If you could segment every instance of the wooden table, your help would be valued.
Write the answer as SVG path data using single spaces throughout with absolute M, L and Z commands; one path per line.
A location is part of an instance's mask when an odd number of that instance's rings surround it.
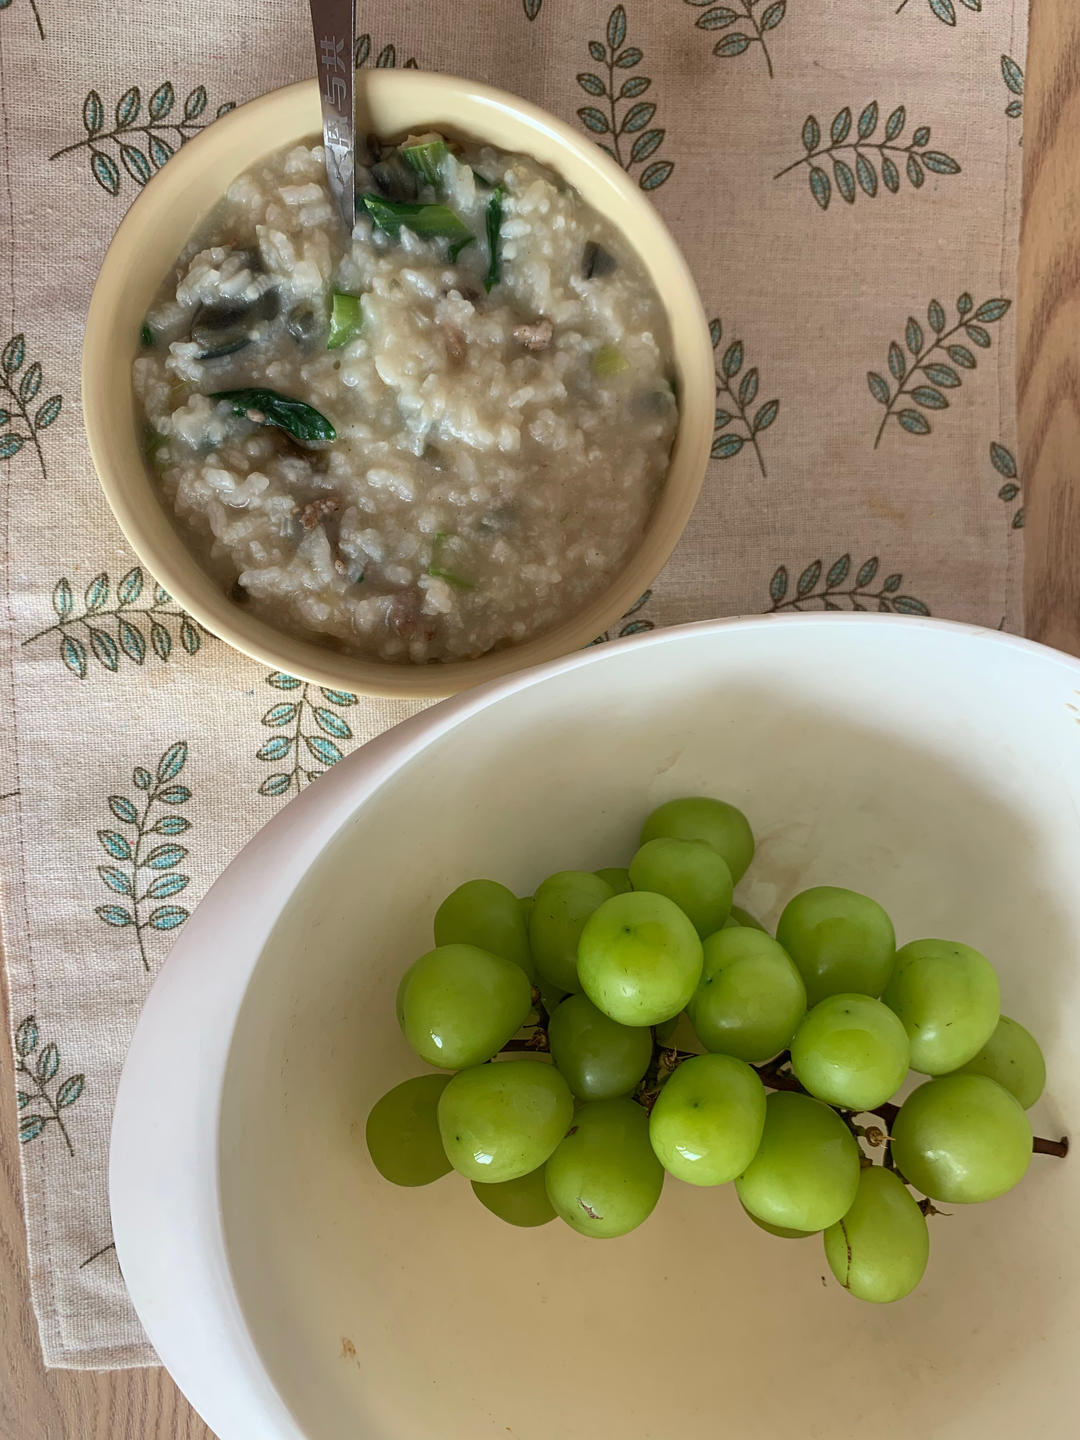
M 1031 31 L 1024 102 L 1025 207 L 1020 261 L 1018 376 L 1020 447 L 1025 506 L 1027 633 L 1034 638 L 1080 655 L 1080 12 L 1076 0 L 1031 0 Z M 28 1293 L 24 1231 L 20 1207 L 15 1111 L 9 1046 L 0 1043 L 0 1440 L 215 1440 L 161 1369 L 99 1374 L 43 1370 Z

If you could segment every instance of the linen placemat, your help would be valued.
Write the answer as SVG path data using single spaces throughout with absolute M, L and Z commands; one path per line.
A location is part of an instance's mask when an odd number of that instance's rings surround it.
M 682 243 L 712 322 L 718 382 L 714 456 L 693 522 L 663 575 L 608 637 L 716 615 L 802 609 L 861 609 L 936 615 L 1019 629 L 1022 497 L 1016 463 L 1013 381 L 1026 0 L 492 0 L 359 0 L 357 64 L 427 68 L 472 77 L 523 95 L 590 133 L 649 194 Z M 118 220 L 153 171 L 225 109 L 314 71 L 307 7 L 301 1 L 117 0 L 105 8 L 41 0 L 0 0 L 0 477 L 4 481 L 2 693 L 6 742 L 0 751 L 3 912 L 33 1294 L 47 1364 L 91 1368 L 155 1363 L 127 1297 L 111 1245 L 106 1187 L 107 1139 L 116 1078 L 140 1007 L 178 929 L 216 876 L 263 821 L 345 752 L 405 716 L 409 706 L 326 694 L 243 659 L 187 618 L 129 552 L 99 492 L 83 435 L 78 401 L 80 336 L 95 275 Z

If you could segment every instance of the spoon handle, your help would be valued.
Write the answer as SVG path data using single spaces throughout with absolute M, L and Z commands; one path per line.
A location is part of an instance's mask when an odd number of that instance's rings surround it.
M 351 235 L 355 218 L 355 111 L 354 78 L 355 16 L 354 0 L 309 0 L 315 44 L 329 187 L 347 235 Z

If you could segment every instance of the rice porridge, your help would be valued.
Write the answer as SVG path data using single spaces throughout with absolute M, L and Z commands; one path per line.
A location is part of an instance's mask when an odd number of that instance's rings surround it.
M 160 492 L 193 552 L 233 599 L 276 627 L 346 652 L 408 663 L 461 660 L 530 638 L 579 611 L 615 577 L 641 536 L 665 476 L 677 423 L 669 328 L 652 282 L 618 232 L 551 173 L 532 160 L 427 134 L 390 147 L 371 139 L 357 169 L 356 223 L 348 246 L 328 193 L 321 143 L 290 147 L 244 173 L 183 253 L 146 319 L 133 379 L 146 423 L 145 450 Z

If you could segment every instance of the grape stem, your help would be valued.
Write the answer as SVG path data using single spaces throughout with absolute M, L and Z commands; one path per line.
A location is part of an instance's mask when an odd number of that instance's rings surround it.
M 680 1064 L 695 1057 L 695 1053 L 667 1047 L 656 1042 L 654 1033 L 654 1053 L 647 1072 L 632 1096 L 649 1113 L 655 1103 L 664 1082 Z M 752 1067 L 767 1089 L 807 1094 L 805 1088 L 786 1067 L 790 1062 L 790 1052 L 784 1051 L 767 1063 Z M 547 1023 L 548 1016 L 539 997 L 539 992 L 534 990 L 534 1006 L 540 1018 L 529 1037 L 512 1039 L 503 1047 L 504 1051 L 548 1051 Z M 888 1169 L 896 1169 L 891 1150 L 891 1130 L 901 1106 L 888 1102 L 862 1113 L 877 1115 L 885 1124 L 883 1163 Z M 1065 1158 L 1069 1151 L 1068 1137 L 1056 1140 L 1036 1136 L 1033 1140 L 1033 1153 Z M 857 1133 L 855 1113 L 833 1107 L 852 1133 Z

